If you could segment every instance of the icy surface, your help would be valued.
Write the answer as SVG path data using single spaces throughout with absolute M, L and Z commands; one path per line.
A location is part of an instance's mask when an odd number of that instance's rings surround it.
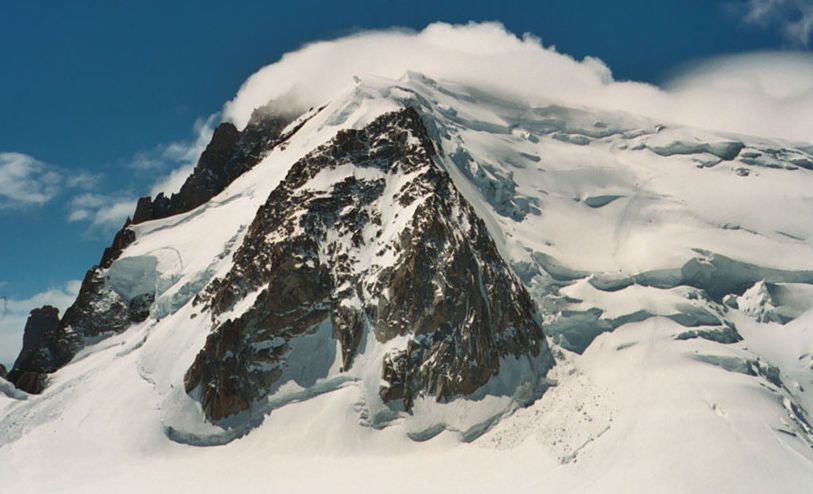
M 120 259 L 114 262 L 106 273 L 106 281 L 113 290 L 127 302 L 140 295 L 147 294 L 152 294 L 156 292 L 158 277 L 158 260 L 152 256 L 137 256 Z

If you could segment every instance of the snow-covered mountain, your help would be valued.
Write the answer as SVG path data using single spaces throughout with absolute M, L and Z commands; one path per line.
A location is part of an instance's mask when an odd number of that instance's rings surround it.
M 10 492 L 211 492 L 240 487 L 250 492 L 380 491 L 729 492 L 809 492 L 813 485 L 813 214 L 813 146 L 686 128 L 623 113 L 555 105 L 531 106 L 498 94 L 409 73 L 397 81 L 370 77 L 356 80 L 322 107 L 300 112 L 273 102 L 256 110 L 245 129 L 222 123 L 185 186 L 173 197 L 144 198 L 96 267 L 89 270 L 76 303 L 61 317 L 47 307 L 31 315 L 22 352 L 7 381 L 0 381 L 0 483 Z

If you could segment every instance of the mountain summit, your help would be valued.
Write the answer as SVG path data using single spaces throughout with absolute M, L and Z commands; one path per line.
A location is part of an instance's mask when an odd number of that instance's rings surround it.
M 776 492 L 805 492 L 813 482 L 813 332 L 813 222 L 808 214 L 813 187 L 813 146 L 688 128 L 625 113 L 557 105 L 533 106 L 501 94 L 408 73 L 402 79 L 360 78 L 321 107 L 299 112 L 278 102 L 257 109 L 244 129 L 221 123 L 186 183 L 175 195 L 142 199 L 98 264 L 88 271 L 77 299 L 61 318 L 52 306 L 34 310 L 26 326 L 24 348 L 0 388 L 0 473 L 22 469 L 24 478 L 47 476 L 42 485 L 81 493 L 127 475 L 135 492 L 186 484 L 193 464 L 198 485 L 227 489 L 230 472 L 277 491 L 312 491 L 329 479 L 338 492 L 352 491 L 371 481 L 393 492 L 458 488 L 479 492 L 547 486 L 558 492 L 626 492 L 631 474 L 642 491 L 716 492 L 735 485 Z M 78 468 L 59 469 L 69 455 Z

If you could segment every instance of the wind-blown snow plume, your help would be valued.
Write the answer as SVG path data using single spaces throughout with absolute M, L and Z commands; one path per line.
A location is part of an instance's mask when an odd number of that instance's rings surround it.
M 241 127 L 246 124 L 253 110 L 273 99 L 287 99 L 303 106 L 319 106 L 331 99 L 357 76 L 373 75 L 397 79 L 407 71 L 416 71 L 438 80 L 456 82 L 512 96 L 532 105 L 560 102 L 572 105 L 608 108 L 634 112 L 676 123 L 739 133 L 806 140 L 813 134 L 813 122 L 799 117 L 813 111 L 813 78 L 804 76 L 813 72 L 813 57 L 800 54 L 791 55 L 774 53 L 720 58 L 690 67 L 663 88 L 644 83 L 614 80 L 610 69 L 600 60 L 588 56 L 580 61 L 543 45 L 540 39 L 530 34 L 516 36 L 497 23 L 454 25 L 435 23 L 418 32 L 403 30 L 368 31 L 330 41 L 315 42 L 285 55 L 278 61 L 261 69 L 247 80 L 233 100 L 225 105 L 224 116 Z M 785 88 L 777 94 L 772 89 L 776 87 Z

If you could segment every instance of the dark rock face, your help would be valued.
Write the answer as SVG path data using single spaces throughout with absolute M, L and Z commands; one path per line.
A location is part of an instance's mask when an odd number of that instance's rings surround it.
M 14 369 L 9 373 L 8 380 L 14 384 L 17 389 L 33 394 L 40 394 L 45 388 L 47 384 L 47 373 L 42 372 L 20 371 Z
M 381 277 L 389 297 L 380 297 L 377 309 L 378 322 L 377 331 L 384 336 L 413 334 L 405 350 L 389 354 L 385 357 L 383 375 L 389 385 L 381 388 L 381 395 L 385 401 L 402 400 L 405 408 L 409 409 L 415 397 L 423 393 L 442 401 L 458 396 L 471 394 L 499 370 L 501 356 L 538 355 L 540 351 L 547 351 L 540 327 L 534 318 L 535 310 L 530 296 L 507 269 L 483 223 L 470 208 L 463 213 L 470 222 L 470 229 L 464 237 L 447 219 L 454 216 L 452 203 L 464 200 L 458 195 L 455 202 L 439 196 L 430 197 L 416 212 L 412 228 L 403 233 L 400 240 L 404 254 L 393 269 Z
M 190 210 L 204 203 L 223 189 L 226 179 L 226 165 L 234 151 L 240 133 L 232 123 L 222 123 L 215 130 L 211 141 L 200 157 L 196 166 L 191 175 L 187 178 L 180 191 L 169 198 L 160 193 L 153 201 L 148 197 L 139 199 L 133 219 L 135 223 L 162 218 Z
M 42 341 L 57 330 L 59 324 L 58 309 L 48 305 L 31 311 L 24 330 L 23 347 L 15 363 L 15 367 L 21 368 L 29 366 L 27 364 L 36 359 L 36 351 Z
M 23 348 L 8 376 L 18 389 L 36 394 L 42 392 L 45 386 L 47 374 L 55 371 L 67 364 L 82 346 L 84 337 L 95 337 L 108 332 L 121 332 L 143 315 L 143 307 L 135 308 L 135 312 L 114 292 L 105 283 L 104 272 L 120 255 L 123 250 L 135 240 L 135 234 L 130 228 L 129 219 L 115 237 L 110 247 L 106 248 L 99 265 L 92 268 L 86 273 L 76 300 L 66 311 L 60 321 L 57 309 L 47 306 L 32 311 L 25 328 Z
M 407 109 L 380 117 L 365 129 L 344 131 L 296 163 L 260 209 L 234 259 L 234 267 L 224 277 L 213 281 L 196 301 L 210 307 L 216 327 L 184 378 L 187 392 L 199 398 L 208 418 L 215 421 L 238 413 L 268 394 L 302 363 L 287 360 L 294 343 L 329 321 L 335 338 L 340 343 L 342 370 L 350 370 L 366 330 L 379 341 L 388 341 L 397 336 L 409 336 L 406 350 L 388 353 L 383 360 L 381 397 L 399 408 L 409 409 L 417 396 L 428 395 L 442 401 L 473 393 L 499 371 L 502 356 L 550 356 L 530 298 L 502 259 L 482 220 L 455 188 L 449 176 L 433 162 L 434 148 L 415 109 Z M 259 292 L 252 306 L 241 316 L 218 323 L 219 316 L 233 308 L 237 302 L 254 292 Z
M 135 241 L 135 233 L 132 229 L 128 228 L 132 223 L 132 220 L 128 218 L 123 226 L 116 234 L 110 247 L 105 248 L 102 258 L 100 262 L 100 266 L 105 269 L 110 267 L 113 261 L 119 257 L 124 249 Z
M 149 316 L 151 307 L 155 299 L 155 293 L 146 293 L 138 295 L 131 300 L 128 305 L 128 318 L 130 322 L 137 323 L 145 321 Z
M 8 377 L 10 381 L 15 383 L 18 388 L 31 393 L 40 393 L 44 387 L 45 375 L 52 366 L 55 359 L 54 350 L 49 343 L 58 337 L 59 322 L 58 309 L 47 305 L 31 311 L 24 330 L 23 347 L 15 362 L 12 370 Z
M 285 127 L 297 117 L 296 113 L 275 111 L 267 107 L 262 107 L 254 111 L 247 127 L 241 132 L 231 123 L 222 123 L 215 129 L 212 139 L 200 157 L 196 167 L 178 192 L 170 197 L 160 194 L 153 199 L 149 197 L 139 198 L 133 220 L 136 224 L 155 219 L 159 219 L 189 211 L 203 204 L 222 191 L 232 182 L 259 162 L 271 149 L 288 139 L 298 128 L 285 135 L 281 134 Z
M 107 331 L 121 331 L 129 325 L 129 317 L 128 307 L 123 301 L 104 286 L 104 279 L 101 273 L 95 270 L 90 270 L 87 275 L 83 284 L 87 289 L 80 293 L 76 303 L 67 310 L 63 319 L 63 325 L 68 326 L 81 335 L 92 337 L 97 336 Z
M 3 364 L 0 364 L 0 378 L 5 379 L 7 378 L 8 374 L 8 372 L 6 368 Z

